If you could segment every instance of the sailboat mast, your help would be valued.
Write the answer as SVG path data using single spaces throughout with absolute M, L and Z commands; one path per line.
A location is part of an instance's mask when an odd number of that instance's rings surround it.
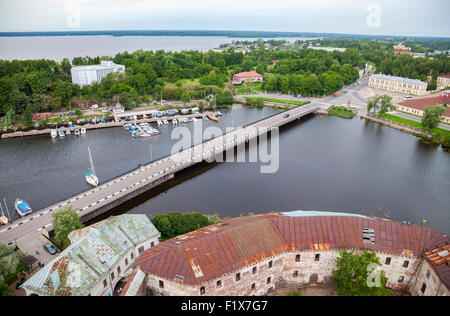
M 9 211 L 9 210 L 6 203 L 6 198 L 4 198 L 4 201 L 6 209 L 8 214 L 8 217 L 11 221 L 11 217 Z
M 91 167 L 91 171 L 95 176 L 95 171 L 93 162 L 91 154 L 90 147 L 88 147 L 90 161 Z

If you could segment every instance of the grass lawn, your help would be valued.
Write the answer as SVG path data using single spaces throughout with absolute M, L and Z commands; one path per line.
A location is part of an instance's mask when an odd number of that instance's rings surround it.
M 355 115 L 352 111 L 347 109 L 347 108 L 339 106 L 334 106 L 328 110 L 328 114 L 331 115 L 335 115 L 344 118 L 353 118 Z
M 262 91 L 262 82 L 258 82 L 260 83 L 249 83 L 248 86 L 254 90 L 258 91 Z
M 389 114 L 382 114 L 382 117 L 392 121 L 398 123 L 411 127 L 422 129 L 422 130 L 427 131 L 420 122 L 418 122 L 393 115 Z M 437 133 L 437 132 L 442 136 L 450 136 L 450 131 L 448 130 L 443 129 L 439 128 L 435 128 L 434 130 L 433 128 L 433 133 Z
M 237 93 L 239 95 L 243 95 L 248 94 L 252 92 L 252 90 L 248 89 L 239 89 Z
M 309 101 L 297 101 L 285 100 L 270 98 L 263 98 L 263 100 L 268 102 L 279 103 L 286 104 L 295 105 L 299 106 L 304 105 L 309 103 Z

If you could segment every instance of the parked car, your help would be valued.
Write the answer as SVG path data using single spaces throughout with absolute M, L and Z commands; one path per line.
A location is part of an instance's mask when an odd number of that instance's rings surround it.
M 412 99 L 412 96 L 407 95 L 409 96 L 404 96 L 404 100 L 408 100 Z
M 53 245 L 49 243 L 45 243 L 43 246 L 44 250 L 45 250 L 51 254 L 51 255 L 55 255 L 58 251 Z
M 17 282 L 15 287 L 16 289 L 20 289 L 20 286 L 27 281 L 27 279 L 23 277 L 24 278 L 22 278 Z
M 284 113 L 284 118 L 287 118 L 291 116 L 289 115 L 291 114 L 287 113 L 285 115 Z

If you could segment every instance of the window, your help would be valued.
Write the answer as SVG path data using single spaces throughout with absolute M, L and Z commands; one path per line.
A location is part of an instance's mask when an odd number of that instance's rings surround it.
M 424 294 L 426 290 L 426 285 L 424 282 L 421 289 L 422 294 L 423 293 Z
M 134 253 L 132 251 L 131 256 L 131 260 L 135 259 L 134 258 Z
M 126 257 L 125 262 L 125 266 L 128 266 L 128 259 Z
M 367 243 L 371 243 L 374 244 L 375 242 L 375 230 L 372 228 L 364 228 L 363 231 L 363 242 Z
M 273 261 L 270 261 L 268 265 L 268 268 L 271 269 L 273 265 Z
M 117 268 L 118 276 L 121 272 L 121 269 L 119 265 Z
M 300 255 L 296 255 L 295 260 L 296 262 L 300 262 Z
M 298 271 L 296 271 L 298 270 L 294 271 L 293 276 L 295 278 L 299 277 L 298 276 Z
M 253 283 L 251 285 L 251 290 L 255 290 L 256 289 L 256 285 L 257 284 Z
M 315 257 L 315 261 L 319 261 L 320 259 L 320 254 L 316 254 Z
M 257 267 L 253 267 L 252 272 L 252 274 L 256 274 L 257 272 Z
M 111 274 L 111 280 L 114 280 L 115 276 L 113 271 Z
M 159 286 L 160 288 L 164 288 L 164 283 L 161 279 L 159 282 Z
M 391 258 L 389 257 L 387 257 L 385 261 L 386 266 L 387 265 L 390 265 L 391 261 Z
M 108 287 L 107 286 L 107 282 L 106 278 L 103 282 L 104 288 Z
M 222 282 L 223 281 L 219 280 L 217 282 L 217 288 L 223 287 L 222 286 Z
M 236 275 L 236 279 L 235 277 L 236 281 L 240 281 L 240 276 L 241 278 L 240 273 L 237 273 Z
M 270 284 L 271 282 L 271 277 L 268 277 L 267 280 L 267 284 Z
M 205 295 L 205 287 L 201 287 L 200 290 L 200 295 Z
M 405 268 L 407 268 L 409 265 L 409 261 L 405 260 L 407 261 L 404 261 L 403 266 Z
M 400 276 L 398 280 L 398 283 L 403 283 L 404 279 L 404 276 Z
M 151 242 L 151 247 L 154 247 L 154 242 Z
M 426 277 L 428 280 L 430 278 L 430 274 L 431 275 L 429 270 L 427 270 Z
M 144 251 L 144 247 L 142 246 L 138 248 L 138 252 L 139 254 L 143 252 Z

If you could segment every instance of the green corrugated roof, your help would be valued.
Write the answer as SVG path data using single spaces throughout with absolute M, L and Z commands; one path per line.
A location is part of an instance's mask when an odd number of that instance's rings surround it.
M 56 258 L 24 283 L 23 288 L 42 296 L 65 295 L 80 296 L 87 295 L 93 286 L 102 280 L 111 267 L 134 245 L 160 235 L 146 215 L 132 215 L 126 214 L 120 216 L 112 217 L 88 227 L 73 232 L 68 236 L 72 243 Z M 53 280 L 58 280 L 55 285 Z

